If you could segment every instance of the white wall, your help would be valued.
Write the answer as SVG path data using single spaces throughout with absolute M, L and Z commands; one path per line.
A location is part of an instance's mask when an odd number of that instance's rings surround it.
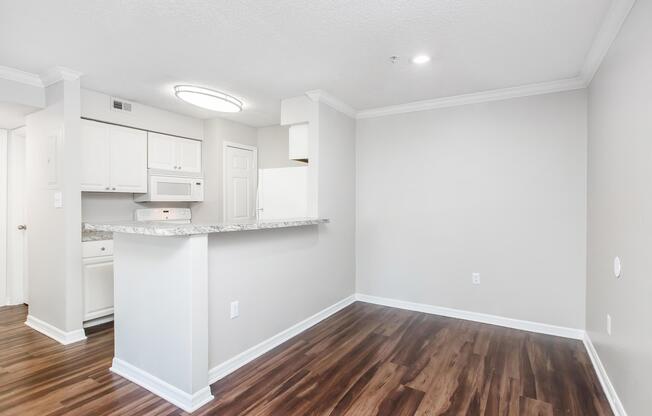
M 26 147 L 28 241 L 29 261 L 29 314 L 66 332 L 82 329 L 81 249 L 80 239 L 81 229 L 81 199 L 79 169 L 79 133 L 80 127 L 79 80 L 58 82 L 46 89 L 47 107 L 26 117 L 27 138 Z M 54 196 L 55 192 L 61 192 L 63 199 L 63 208 L 54 208 Z M 54 138 L 57 144 L 55 153 L 49 153 Z
M 357 290 L 366 294 L 575 328 L 584 328 L 586 220 L 586 101 L 585 90 L 361 120 L 357 123 Z M 481 272 L 481 286 L 471 285 L 472 272 Z
M 203 203 L 192 204 L 193 220 L 204 222 L 208 221 L 219 222 L 223 220 L 222 192 L 223 184 L 223 141 L 229 141 L 253 146 L 257 146 L 257 129 L 252 127 L 228 120 L 219 118 L 215 118 L 204 121 L 204 140 L 202 148 L 202 154 L 205 178 L 205 199 Z
M 112 110 L 110 104 L 111 96 L 99 92 L 83 89 L 81 93 L 82 117 L 94 119 L 167 134 L 175 135 L 202 140 L 203 136 L 203 125 L 202 120 L 195 118 L 174 113 L 138 103 L 133 103 L 132 113 L 121 112 Z
M 237 233 L 215 234 L 209 236 L 209 254 L 210 366 L 215 366 L 344 298 L 355 293 L 355 156 L 355 121 L 320 103 L 319 108 L 319 134 L 320 172 L 319 204 L 320 216 L 332 219 L 330 224 L 297 228 Z M 240 301 L 240 316 L 232 321 L 229 317 L 229 303 L 234 300 Z
M 268 127 L 259 128 L 257 132 L 258 162 L 258 168 L 263 169 L 292 167 L 306 167 L 305 163 L 300 162 L 289 159 L 289 126 L 272 126 Z
M 587 298 L 587 330 L 627 412 L 632 416 L 650 414 L 652 403 L 649 393 L 649 375 L 652 371 L 652 332 L 649 327 L 652 314 L 652 254 L 652 50 L 649 45 L 652 41 L 652 1 L 637 1 L 589 89 L 588 194 L 588 271 Z M 613 260 L 616 255 L 622 258 L 623 275 L 617 280 L 613 273 Z M 606 334 L 606 314 L 612 316 L 612 336 Z

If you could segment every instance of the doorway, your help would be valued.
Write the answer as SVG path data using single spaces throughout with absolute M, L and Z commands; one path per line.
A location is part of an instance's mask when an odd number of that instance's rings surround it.
M 26 270 L 27 262 L 25 212 L 25 154 L 26 130 L 24 126 L 13 130 L 0 130 L 0 203 L 0 255 L 0 263 L 4 266 L 0 270 L 0 304 L 11 305 L 27 303 L 27 274 Z
M 232 223 L 254 221 L 257 217 L 256 212 L 257 208 L 256 204 L 257 184 L 257 148 L 255 147 L 231 142 L 224 142 L 223 147 L 223 205 L 224 221 Z

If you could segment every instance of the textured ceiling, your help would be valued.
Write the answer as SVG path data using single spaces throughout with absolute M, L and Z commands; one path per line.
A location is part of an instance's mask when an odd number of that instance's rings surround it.
M 199 110 L 178 101 L 170 91 L 175 83 L 190 83 L 223 90 L 243 99 L 248 105 L 243 113 L 226 117 L 252 125 L 278 124 L 280 100 L 314 89 L 324 89 L 358 110 L 422 100 L 573 77 L 579 72 L 611 0 L 241 0 L 177 0 L 0 0 L 0 64 L 39 74 L 58 64 L 83 72 L 83 87 L 201 118 L 215 117 L 215 113 Z M 408 58 L 417 53 L 429 53 L 434 59 L 424 67 L 410 64 Z M 399 64 L 388 63 L 391 55 L 404 57 Z

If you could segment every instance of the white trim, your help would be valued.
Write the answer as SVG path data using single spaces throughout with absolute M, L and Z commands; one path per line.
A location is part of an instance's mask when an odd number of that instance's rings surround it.
M 84 321 L 83 326 L 85 328 L 90 328 L 99 325 L 114 321 L 114 316 L 112 312 L 110 315 L 91 319 Z
M 615 416 L 628 416 L 621 401 L 614 387 L 609 378 L 605 368 L 601 361 L 597 352 L 587 332 L 584 334 L 583 341 L 588 354 L 594 367 L 604 392 L 610 404 Z
M 55 83 L 66 80 L 71 81 L 78 79 L 82 76 L 82 73 L 65 67 L 58 66 L 49 70 L 41 76 L 42 83 L 45 88 Z
M 36 74 L 31 73 L 8 67 L 4 66 L 0 66 L 0 79 L 4 79 L 10 81 L 21 83 L 27 85 L 38 87 L 43 87 L 43 83 L 40 77 Z
M 0 66 L 0 79 L 4 79 L 41 88 L 46 87 L 63 80 L 75 80 L 79 78 L 83 75 L 81 72 L 64 67 L 58 66 L 52 68 L 41 75 L 36 74 L 4 66 Z
M 187 412 L 191 413 L 214 399 L 209 386 L 205 387 L 193 394 L 188 393 L 126 362 L 117 358 L 113 358 L 111 371 L 140 386 Z
M 227 172 L 228 166 L 226 149 L 229 147 L 252 151 L 253 153 L 255 177 L 254 192 L 254 204 L 256 205 L 254 208 L 254 214 L 257 219 L 258 213 L 257 209 L 258 183 L 258 160 L 257 147 L 230 141 L 223 141 L 222 150 L 222 205 L 222 218 L 224 222 L 227 222 Z
M 586 88 L 587 84 L 581 77 L 560 80 L 499 89 L 473 93 L 413 102 L 359 111 L 356 117 L 358 119 L 372 118 L 407 113 L 451 107 L 495 101 L 574 90 Z
M 66 332 L 54 326 L 31 315 L 28 315 L 25 324 L 31 328 L 47 336 L 64 345 L 66 345 L 85 340 L 86 336 L 84 330 L 82 329 Z
M 581 77 L 587 85 L 591 82 L 610 48 L 616 38 L 628 16 L 636 0 L 613 0 L 611 5 L 604 18 L 600 28 L 594 39 L 592 46 L 586 57 L 581 73 Z
M 323 103 L 344 114 L 352 118 L 357 118 L 357 111 L 353 108 L 344 102 L 332 95 L 323 90 L 318 89 L 316 90 L 312 90 L 305 93 L 311 100 L 315 102 L 319 102 Z
M 7 267 L 8 231 L 8 176 L 8 131 L 4 129 L 0 129 L 0 306 L 8 305 L 10 302 Z
M 527 331 L 573 339 L 582 340 L 584 336 L 584 330 L 522 320 L 481 313 L 455 309 L 394 299 L 373 296 L 362 294 L 356 294 L 356 300 L 379 305 L 420 312 L 466 320 L 500 326 Z
M 304 320 L 256 345 L 209 370 L 209 383 L 211 384 L 219 380 L 269 351 L 299 334 L 355 302 L 356 298 L 355 295 L 351 295 Z

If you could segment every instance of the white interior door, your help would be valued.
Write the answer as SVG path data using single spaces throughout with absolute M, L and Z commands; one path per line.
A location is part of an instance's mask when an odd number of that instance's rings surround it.
M 7 192 L 8 156 L 7 152 L 8 134 L 7 130 L 0 129 L 0 307 L 9 303 L 8 297 L 7 264 L 7 230 L 8 226 L 7 221 Z
M 225 144 L 224 151 L 224 176 L 225 180 L 224 199 L 224 218 L 226 222 L 241 222 L 255 220 L 256 216 L 257 159 L 257 152 L 255 147 L 236 145 L 238 144 Z
M 27 292 L 27 241 L 25 191 L 26 187 L 25 154 L 26 144 L 25 127 L 10 131 L 8 136 L 7 191 L 8 198 L 7 211 L 7 295 L 10 304 L 28 303 Z

